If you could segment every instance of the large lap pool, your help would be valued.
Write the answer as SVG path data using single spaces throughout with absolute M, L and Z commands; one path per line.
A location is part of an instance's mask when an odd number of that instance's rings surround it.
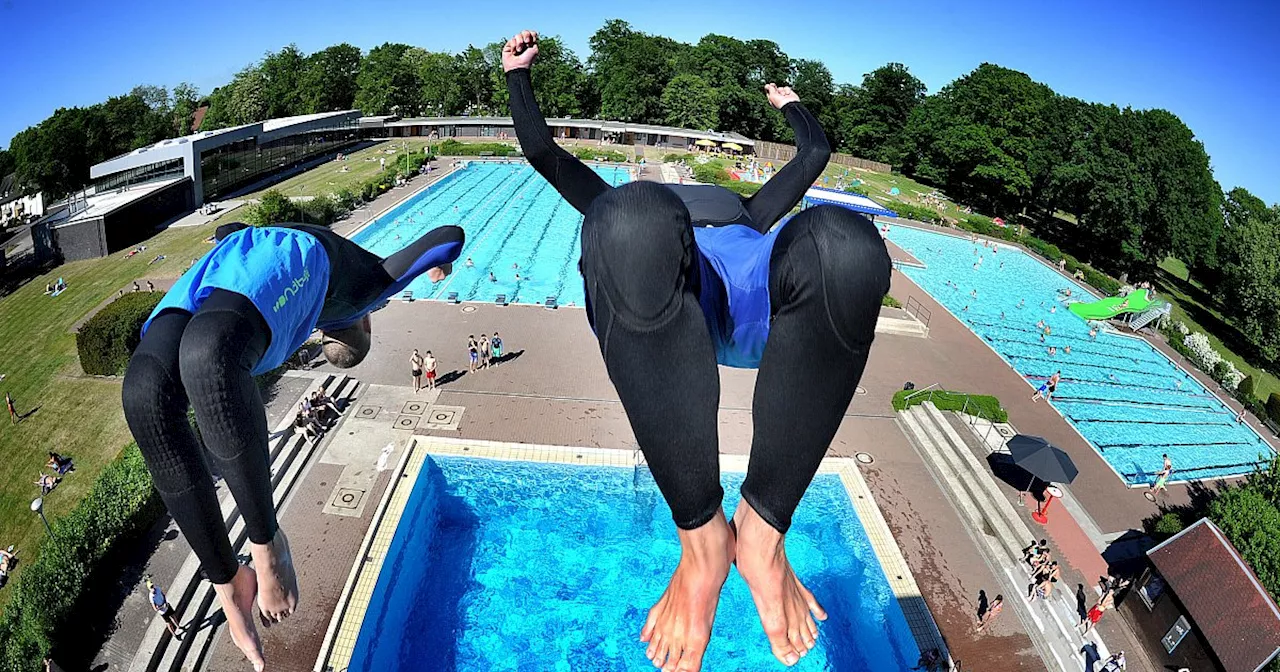
M 668 507 L 644 468 L 566 465 L 433 455 L 422 466 L 381 568 L 347 669 L 353 672 L 556 670 L 654 670 L 637 639 L 650 605 L 660 596 L 680 555 Z M 793 669 L 863 671 L 906 670 L 916 663 L 920 652 L 838 475 L 820 474 L 804 499 L 787 542 L 794 568 L 827 608 L 831 618 L 821 626 L 820 645 Z M 783 670 L 771 655 L 747 587 L 734 571 L 724 589 L 704 670 Z M 723 479 L 726 493 L 735 493 L 743 477 L 727 473 Z
M 438 284 L 422 276 L 408 286 L 415 299 L 443 299 L 456 292 L 459 300 L 492 302 L 500 293 L 513 303 L 540 303 L 554 296 L 560 305 L 583 304 L 584 289 L 578 269 L 582 216 L 525 162 L 513 164 L 476 162 L 454 172 L 385 213 L 353 236 L 355 242 L 384 257 L 402 248 L 429 229 L 448 224 L 459 225 L 466 231 L 466 245 L 452 275 Z M 605 181 L 614 186 L 631 181 L 630 172 L 624 168 L 593 167 Z M 468 267 L 464 261 L 469 257 L 475 266 Z
M 1094 298 L 1083 288 L 1016 248 L 1001 246 L 997 253 L 965 238 L 894 225 L 888 238 L 925 264 L 926 268 L 906 266 L 900 269 L 976 333 L 1035 386 L 1059 370 L 1063 378 L 1052 403 L 1129 485 L 1149 484 L 1162 466 L 1162 454 L 1169 454 L 1175 469 L 1172 480 L 1204 479 L 1250 473 L 1271 447 L 1251 429 L 1235 422 L 1235 413 L 1192 377 L 1143 340 L 1100 330 L 1095 340 L 1089 337 L 1090 325 L 1070 312 L 1058 290 L 1070 288 L 1075 296 L 1091 302 Z M 1052 332 L 1042 344 L 1037 323 L 1043 319 Z M 1055 357 L 1047 353 L 1049 345 L 1058 348 Z

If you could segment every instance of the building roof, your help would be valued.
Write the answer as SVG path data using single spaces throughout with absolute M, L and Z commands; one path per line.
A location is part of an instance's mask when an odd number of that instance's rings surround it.
M 887 209 L 868 197 L 855 193 L 817 187 L 810 187 L 804 197 L 807 202 L 818 204 L 834 204 L 865 214 L 876 216 L 884 216 L 897 217 L 896 213 Z
M 1226 672 L 1255 672 L 1280 653 L 1280 609 L 1232 544 L 1227 540 L 1219 528 L 1206 518 L 1200 520 L 1168 540 L 1148 551 L 1148 557 L 1185 608 L 1186 614 L 1199 630 Z
M 564 118 L 546 119 L 549 127 L 591 128 L 614 132 L 627 132 L 666 135 L 696 139 L 705 139 L 721 142 L 731 141 L 746 146 L 753 146 L 755 141 L 738 133 L 687 129 L 673 127 L 614 121 Z M 421 117 L 404 119 L 367 117 L 361 119 L 362 125 L 369 126 L 403 127 L 422 126 L 488 126 L 513 127 L 512 117 L 481 116 L 463 117 Z
M 202 125 L 205 117 L 210 107 L 206 105 L 196 108 L 193 113 L 190 131 L 194 133 L 198 131 Z

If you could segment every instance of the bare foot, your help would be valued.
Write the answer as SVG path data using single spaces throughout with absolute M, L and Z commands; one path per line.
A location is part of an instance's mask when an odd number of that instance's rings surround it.
M 794 665 L 815 646 L 818 632 L 814 617 L 823 622 L 828 616 L 811 593 L 796 577 L 785 554 L 785 537 L 760 517 L 744 499 L 735 511 L 734 522 L 737 534 L 736 561 L 739 572 L 748 584 L 775 657 L 787 666 Z
M 682 551 L 679 563 L 664 594 L 650 610 L 641 634 L 641 641 L 649 644 L 645 655 L 664 672 L 699 672 L 710 637 L 720 593 L 733 561 L 734 545 L 732 534 L 722 511 L 709 522 L 696 530 L 678 530 Z
M 261 642 L 252 618 L 253 605 L 258 589 L 256 574 L 252 568 L 241 565 L 229 584 L 215 584 L 215 591 L 220 601 L 233 642 L 253 665 L 256 672 L 261 672 L 265 666 Z
M 261 589 L 258 595 L 258 604 L 263 616 L 271 621 L 278 622 L 293 613 L 297 605 L 299 592 L 295 572 L 287 538 L 283 530 L 278 528 L 274 539 L 268 545 L 250 544 L 253 563 L 258 572 L 258 581 Z

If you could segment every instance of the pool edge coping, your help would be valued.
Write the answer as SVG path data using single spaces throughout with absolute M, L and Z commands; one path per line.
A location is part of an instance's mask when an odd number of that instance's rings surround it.
M 338 645 L 338 637 L 344 631 L 355 631 L 357 638 L 372 596 L 372 589 L 360 598 L 355 597 L 355 586 L 360 583 L 376 584 L 382 569 L 386 548 L 380 558 L 369 555 L 375 540 L 380 534 L 393 500 L 402 483 L 410 486 L 404 496 L 399 498 L 396 527 L 427 456 L 434 454 L 450 456 L 592 466 L 635 467 L 645 463 L 639 450 L 547 445 L 432 436 L 414 436 L 393 473 L 353 565 L 326 632 L 313 672 L 347 669 L 357 640 L 351 640 L 348 651 Z M 890 589 L 917 646 L 922 651 L 935 648 L 950 656 L 945 641 L 898 544 L 853 458 L 824 457 L 817 472 L 837 475 L 861 525 L 884 578 Z M 745 472 L 750 458 L 746 455 L 719 454 L 719 463 L 723 470 Z M 352 622 L 353 607 L 358 607 L 359 621 Z M 396 531 L 394 527 L 387 533 L 393 538 Z M 363 599 L 363 604 L 353 604 L 356 599 Z

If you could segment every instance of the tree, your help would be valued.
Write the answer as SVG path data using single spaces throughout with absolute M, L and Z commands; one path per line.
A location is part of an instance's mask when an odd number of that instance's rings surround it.
M 440 116 L 460 113 L 464 107 L 462 96 L 462 88 L 458 82 L 454 57 L 448 53 L 425 52 L 420 59 L 416 59 L 417 77 L 420 84 L 420 101 L 424 112 Z
M 718 116 L 716 92 L 698 75 L 682 74 L 673 78 L 664 90 L 661 100 L 666 123 L 676 127 L 703 130 L 717 128 Z
M 355 104 L 362 58 L 361 49 L 343 42 L 314 53 L 306 58 L 299 84 L 303 113 L 316 113 L 352 109 Z
M 0 179 L 14 172 L 16 164 L 13 154 L 6 150 L 0 150 Z
M 791 81 L 791 87 L 799 96 L 802 102 L 818 121 L 823 128 L 833 128 L 834 119 L 832 107 L 835 89 L 833 77 L 825 65 L 819 61 L 800 59 L 793 62 L 792 69 L 794 76 Z
M 600 95 L 601 115 L 607 118 L 642 123 L 658 123 L 663 117 L 661 100 L 662 92 L 675 73 L 674 62 L 680 58 L 681 46 L 670 39 L 652 36 L 633 30 L 629 24 L 620 20 L 610 20 L 589 39 L 592 54 L 588 62 L 598 78 Z
M 233 124 L 245 124 L 257 122 L 269 118 L 272 103 L 267 99 L 269 85 L 267 77 L 260 68 L 252 65 L 241 70 L 235 77 L 230 85 L 230 96 L 228 102 L 228 112 Z
M 1280 510 L 1261 493 L 1247 485 L 1225 488 L 1209 506 L 1209 516 L 1218 526 L 1253 570 L 1262 584 L 1272 594 L 1280 593 Z
M 303 91 L 301 86 L 306 60 L 302 52 L 293 44 L 289 44 L 277 52 L 267 52 L 258 68 L 265 79 L 264 91 L 267 104 L 267 118 L 278 118 L 302 114 L 304 110 Z
M 838 120 L 832 127 L 835 132 L 835 144 L 840 149 L 865 158 L 896 164 L 901 163 L 903 152 L 903 131 L 912 113 L 925 99 L 926 86 L 901 63 L 889 63 L 863 76 L 861 87 L 843 87 L 833 99 L 833 117 Z
M 491 74 L 493 54 L 491 49 L 487 58 L 485 52 L 474 46 L 470 45 L 455 57 L 453 71 L 457 79 L 464 112 L 472 114 L 483 114 L 488 112 L 493 100 L 494 83 Z
M 198 89 L 192 84 L 185 81 L 175 86 L 173 92 L 173 103 L 171 115 L 173 122 L 175 136 L 187 135 L 194 132 L 193 126 L 194 114 L 200 103 L 200 97 Z
M 1262 207 L 1261 202 L 1245 190 L 1236 188 L 1228 196 L 1224 211 L 1229 217 L 1222 241 L 1221 290 L 1224 308 L 1241 331 L 1269 362 L 1280 357 L 1280 206 Z
M 358 90 L 354 105 L 368 115 L 383 115 L 392 114 L 409 115 L 416 113 L 419 103 L 420 85 L 410 62 L 402 58 L 410 47 L 403 44 L 385 43 L 369 51 L 363 60 L 357 80 Z

